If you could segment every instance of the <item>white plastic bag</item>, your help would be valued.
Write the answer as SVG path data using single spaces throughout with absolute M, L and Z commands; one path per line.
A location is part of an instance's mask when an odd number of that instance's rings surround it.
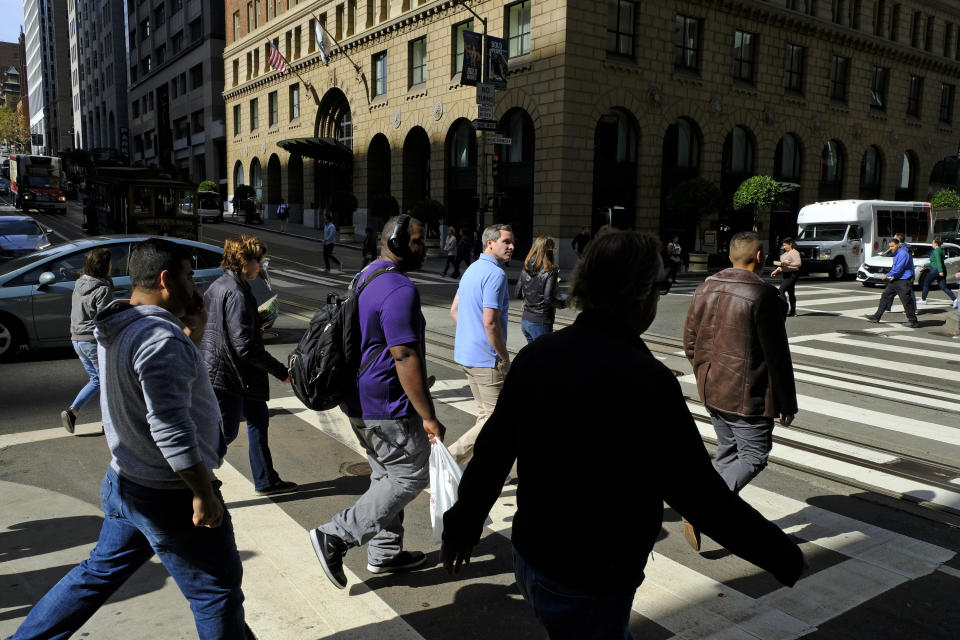
M 442 540 L 443 524 L 443 514 L 455 504 L 462 473 L 458 464 L 443 443 L 438 440 L 431 445 L 429 468 L 430 484 L 430 514 L 434 539 L 437 543 Z

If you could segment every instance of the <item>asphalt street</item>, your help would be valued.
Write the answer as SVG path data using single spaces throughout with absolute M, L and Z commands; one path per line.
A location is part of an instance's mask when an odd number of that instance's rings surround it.
M 686 546 L 676 514 L 669 510 L 635 604 L 630 627 L 638 638 L 948 639 L 960 637 L 960 561 L 956 556 L 960 543 L 960 428 L 960 341 L 952 340 L 957 315 L 937 292 L 921 315 L 922 329 L 903 329 L 901 313 L 888 314 L 883 325 L 870 325 L 859 316 L 875 308 L 880 291 L 814 276 L 801 279 L 798 289 L 800 316 L 788 320 L 800 397 L 800 412 L 790 429 L 777 428 L 772 463 L 742 496 L 799 541 L 811 564 L 810 571 L 794 589 L 782 589 L 773 579 L 708 541 L 699 555 Z M 406 511 L 406 547 L 429 553 L 427 568 L 407 575 L 375 576 L 367 572 L 363 549 L 347 554 L 350 584 L 345 592 L 334 589 L 321 573 L 306 532 L 350 504 L 366 487 L 369 468 L 340 411 L 307 412 L 285 386 L 272 380 L 270 445 L 280 475 L 301 484 L 299 493 L 269 499 L 254 496 L 243 431 L 219 473 L 244 562 L 247 618 L 259 638 L 338 638 L 542 638 L 538 624 L 514 585 L 509 551 L 510 522 L 518 486 L 506 485 L 471 566 L 453 581 L 439 569 L 428 520 L 428 495 L 420 495 Z M 102 519 L 97 491 L 109 458 L 94 405 L 82 412 L 77 436 L 68 436 L 57 418 L 86 380 L 72 349 L 24 354 L 2 367 L 0 394 L 0 589 L 0 638 L 12 632 L 39 596 L 89 553 Z M 283 313 L 266 340 L 271 353 L 284 360 L 328 289 L 342 288 L 359 265 L 358 251 L 340 246 L 345 272 L 326 274 L 317 242 L 257 228 L 271 249 L 271 271 Z M 154 562 L 141 569 L 83 629 L 91 638 L 195 638 L 188 606 L 160 565 Z M 431 259 L 416 278 L 429 328 L 428 353 L 438 410 L 451 442 L 473 424 L 475 409 L 462 372 L 451 362 L 454 325 L 447 312 L 457 282 L 441 277 L 442 259 Z M 645 337 L 652 349 L 679 377 L 694 417 L 704 415 L 678 342 L 691 290 L 703 279 L 687 274 L 661 304 L 657 320 Z M 586 562 L 630 544 L 630 532 L 616 530 L 616 514 L 598 514 L 598 523 L 570 523 L 585 530 L 583 548 L 571 550 L 571 562 Z M 597 491 L 622 491 L 628 509 L 630 488 L 605 486 L 603 461 L 585 461 L 569 469 Z M 76 212 L 66 216 L 37 216 L 63 238 L 80 235 Z M 203 241 L 217 243 L 241 228 L 229 223 L 203 226 Z M 509 348 L 520 350 L 519 314 L 510 313 Z M 600 425 L 583 425 L 608 438 L 609 430 Z M 563 311 L 557 325 L 569 323 L 575 314 Z M 709 449 L 712 429 L 700 422 Z

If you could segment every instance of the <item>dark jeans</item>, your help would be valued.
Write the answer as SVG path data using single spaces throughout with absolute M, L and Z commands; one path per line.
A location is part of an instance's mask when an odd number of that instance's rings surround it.
M 194 527 L 193 522 L 193 493 L 189 490 L 162 490 L 147 488 L 119 477 L 114 469 L 108 469 L 103 481 L 100 496 L 105 517 L 97 543 L 90 556 L 58 582 L 33 608 L 11 640 L 44 639 L 66 639 L 79 629 L 135 571 L 156 554 L 190 604 L 200 639 L 246 638 L 241 584 L 242 568 L 235 541 L 231 518 L 225 507 L 222 524 L 216 528 Z M 223 502 L 217 485 L 215 483 L 215 494 Z
M 448 269 L 452 268 L 452 273 L 455 275 L 459 275 L 459 268 L 457 259 L 455 255 L 446 255 L 446 263 L 443 270 L 443 275 L 446 275 Z
M 335 244 L 324 244 L 323 256 L 326 270 L 329 271 L 330 269 L 330 262 L 332 261 L 336 263 L 338 267 L 342 267 L 341 261 L 333 255 Z
M 605 594 L 595 594 L 552 580 L 535 569 L 514 548 L 513 553 L 517 586 L 523 596 L 532 607 L 538 620 L 546 630 L 550 640 L 633 640 L 634 636 L 630 633 L 628 626 L 635 589 Z
M 912 288 L 913 284 L 913 279 L 898 279 L 894 280 L 888 280 L 885 288 L 882 294 L 875 318 L 879 320 L 883 313 L 891 309 L 894 297 L 898 296 L 904 308 L 905 313 L 909 322 L 917 322 L 916 310 Z
M 542 336 L 553 332 L 553 323 L 538 323 L 522 318 L 521 321 L 521 329 L 522 333 L 526 339 L 528 344 Z
M 248 398 L 217 389 L 215 393 L 217 397 L 223 421 L 223 435 L 227 445 L 233 442 L 238 434 L 240 421 L 245 419 L 247 426 L 249 459 L 254 482 L 255 490 L 261 491 L 277 483 L 280 479 L 279 474 L 274 469 L 268 443 L 269 412 L 265 401 Z
M 715 463 L 718 472 L 732 492 L 737 493 L 765 468 L 772 444 L 773 419 L 761 417 L 749 418 L 731 414 L 722 413 L 708 407 L 708 411 L 717 436 L 717 447 Z
M 939 273 L 933 269 L 930 269 L 923 278 L 922 285 L 922 292 L 921 299 L 926 301 L 930 287 L 934 281 L 937 281 L 940 289 L 946 293 L 951 300 L 955 300 L 957 296 L 948 288 L 946 277 L 941 277 Z
M 796 313 L 796 304 L 795 287 L 799 278 L 799 272 L 794 271 L 792 272 L 782 271 L 783 280 L 779 290 L 781 297 L 786 297 L 789 303 L 789 308 L 791 313 Z

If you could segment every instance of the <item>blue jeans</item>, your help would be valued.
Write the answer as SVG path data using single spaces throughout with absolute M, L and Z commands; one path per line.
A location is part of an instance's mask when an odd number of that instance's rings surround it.
M 516 580 L 520 592 L 532 607 L 538 620 L 547 631 L 550 640 L 634 640 L 628 626 L 635 589 L 631 589 L 607 594 L 592 594 L 550 579 L 535 569 L 514 549 L 513 554 Z
M 248 439 L 248 454 L 256 492 L 264 490 L 280 481 L 280 477 L 273 467 L 272 458 L 268 443 L 269 412 L 265 401 L 248 398 L 217 389 L 215 393 L 218 400 L 223 422 L 223 435 L 227 445 L 233 442 L 238 434 L 240 421 L 245 420 L 247 425 Z
M 58 582 L 35 606 L 10 640 L 45 639 L 57 640 L 67 638 L 84 624 L 127 579 L 156 553 L 190 604 L 200 640 L 246 638 L 241 584 L 242 569 L 229 513 L 225 510 L 222 525 L 213 529 L 195 527 L 192 522 L 192 492 L 188 490 L 161 490 L 148 488 L 123 479 L 111 468 L 106 472 L 101 489 L 101 500 L 105 518 L 97 543 L 90 556 Z M 215 484 L 215 494 L 222 501 L 219 490 Z
M 737 493 L 765 468 L 772 445 L 773 418 L 749 418 L 720 412 L 708 407 L 711 421 L 717 436 L 716 469 L 731 491 Z
M 528 344 L 542 336 L 553 332 L 553 323 L 536 323 L 523 318 L 521 320 L 521 329 L 522 333 L 526 339 Z
M 93 342 L 73 341 L 73 347 L 89 377 L 89 381 L 80 391 L 73 402 L 70 406 L 78 411 L 90 401 L 98 392 L 100 387 L 97 348 L 97 343 Z
M 938 271 L 931 268 L 924 276 L 922 282 L 922 294 L 921 299 L 926 300 L 930 288 L 934 281 L 937 281 L 940 289 L 946 293 L 951 300 L 955 300 L 957 298 L 949 288 L 947 282 L 946 277 L 941 277 Z

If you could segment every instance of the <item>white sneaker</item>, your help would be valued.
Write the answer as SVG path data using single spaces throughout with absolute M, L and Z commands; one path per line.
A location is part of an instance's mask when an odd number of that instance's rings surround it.
M 960 304 L 960 298 L 954 298 L 952 302 L 952 307 L 954 308 L 958 308 L 958 304 Z
M 917 301 L 918 306 L 919 305 L 926 305 L 928 304 L 926 300 L 921 300 L 923 299 Z

